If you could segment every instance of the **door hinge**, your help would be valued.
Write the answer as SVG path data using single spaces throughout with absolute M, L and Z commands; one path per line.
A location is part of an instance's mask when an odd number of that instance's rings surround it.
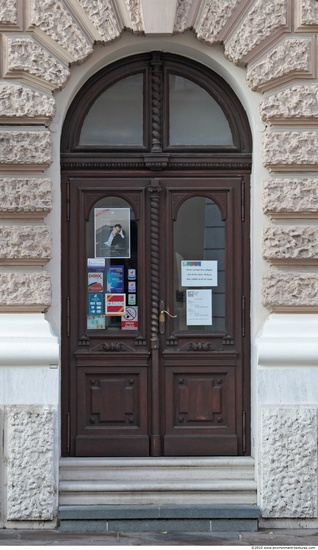
M 244 176 L 241 180 L 241 221 L 244 222 L 245 220 L 245 181 Z
M 243 411 L 242 414 L 242 452 L 245 453 L 246 451 L 246 411 Z
M 67 414 L 67 424 L 66 443 L 66 451 L 69 456 L 70 453 L 70 448 L 71 430 L 71 415 L 69 411 Z
M 70 335 L 70 299 L 71 298 L 67 297 L 66 302 L 66 334 L 68 338 Z
M 241 321 L 241 325 L 242 337 L 245 337 L 245 317 L 246 313 L 245 309 L 245 298 L 244 294 L 241 298 L 241 317 L 242 317 Z
M 67 179 L 66 184 L 66 221 L 69 222 L 70 220 L 70 181 L 71 180 Z

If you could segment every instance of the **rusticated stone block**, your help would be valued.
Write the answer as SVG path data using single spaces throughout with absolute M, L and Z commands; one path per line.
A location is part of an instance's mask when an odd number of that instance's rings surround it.
M 317 411 L 315 407 L 307 407 L 296 406 L 292 407 L 270 407 L 262 409 L 261 418 L 261 501 L 262 516 L 268 518 L 313 518 L 317 516 Z
M 312 43 L 311 38 L 296 38 L 286 38 L 270 51 L 266 55 L 261 61 L 249 67 L 246 76 L 248 84 L 253 90 L 257 90 L 270 89 L 278 81 L 286 81 L 290 80 L 294 77 L 308 77 L 312 76 L 313 68 Z
M 299 310 L 311 310 L 318 311 L 318 274 L 311 272 L 302 273 L 296 272 L 285 272 L 272 269 L 263 276 L 263 305 L 273 310 L 286 311 L 294 309 Z
M 272 95 L 263 100 L 260 105 L 260 110 L 262 118 L 265 122 L 272 121 L 279 121 L 286 122 L 286 119 L 300 119 L 318 119 L 318 87 L 315 83 L 314 85 L 297 85 Z
M 300 24 L 303 26 L 307 26 L 318 25 L 318 6 L 316 0 L 301 0 L 300 5 Z
M 225 46 L 225 55 L 233 62 L 237 63 L 244 59 L 251 51 L 269 36 L 279 29 L 286 27 L 287 23 L 287 0 L 257 0 L 251 7 L 250 11 L 247 13 L 235 32 Z
M 201 18 L 195 29 L 199 39 L 211 44 L 216 43 L 218 35 L 224 26 L 240 3 L 240 0 L 206 0 L 204 8 Z
M 134 32 L 139 32 L 143 31 L 143 26 L 141 8 L 141 0 L 125 0 L 125 4 L 129 13 L 131 22 L 131 27 Z
M 33 521 L 40 520 L 44 521 L 53 520 L 56 497 L 56 483 L 54 471 L 54 409 L 49 406 L 14 405 L 6 407 L 6 429 L 7 433 L 6 442 L 7 486 L 7 512 L 8 520 L 23 521 Z
M 318 213 L 318 179 L 310 178 L 294 179 L 272 179 L 266 182 L 264 187 L 263 206 L 265 214 L 280 215 L 288 215 L 307 216 L 311 213 Z
M 55 102 L 54 98 L 31 89 L 25 86 L 13 84 L 3 83 L 0 86 L 0 119 L 8 119 L 12 118 L 15 123 L 17 118 L 25 118 L 28 120 L 36 118 L 36 119 L 45 120 L 51 119 L 55 113 Z
M 318 259 L 318 228 L 314 226 L 298 226 L 270 226 L 265 229 L 263 237 L 263 255 L 264 259 L 272 261 L 292 261 L 317 263 Z
M 0 273 L 0 310 L 4 311 L 34 311 L 43 312 L 51 305 L 51 283 L 49 273 L 43 271 L 41 272 L 19 272 L 15 273 L 11 272 L 4 272 Z
M 44 165 L 43 169 L 52 163 L 52 146 L 50 133 L 46 130 L 40 131 L 9 131 L 5 130 L 0 132 L 0 165 L 7 167 L 9 165 L 13 166 L 20 165 L 24 165 L 26 170 L 28 165 L 35 166 Z
M 40 29 L 67 52 L 72 60 L 77 61 L 83 60 L 89 56 L 93 51 L 92 45 L 74 18 L 61 0 L 32 0 L 31 19 L 31 24 Z
M 119 23 L 113 3 L 109 0 L 78 0 L 80 5 L 88 16 L 91 21 L 104 41 L 108 42 L 118 37 L 123 29 L 121 24 Z M 130 15 L 137 17 L 137 21 L 140 16 L 141 18 L 140 9 L 140 3 L 138 0 L 136 7 L 140 11 Z M 138 23 L 135 21 L 132 25 L 134 26 Z M 135 9 L 133 5 L 131 9 Z M 128 4 L 127 0 L 124 2 Z
M 5 76 L 17 77 L 22 73 L 30 76 L 30 80 L 34 79 L 42 81 L 42 84 L 50 89 L 59 89 L 63 87 L 67 81 L 70 75 L 68 67 L 46 50 L 33 38 L 24 36 L 12 38 L 6 36 L 5 39 L 7 55 L 5 66 Z
M 8 226 L 0 225 L 0 263 L 7 262 L 19 264 L 21 262 L 35 262 L 41 264 L 46 263 L 51 257 L 51 233 L 49 227 L 42 225 L 29 225 L 25 226 L 17 225 L 10 225 Z
M 52 207 L 52 184 L 50 179 L 46 178 L 31 178 L 27 179 L 17 178 L 0 178 L 0 213 L 5 214 L 32 214 L 42 213 L 43 215 L 50 212 Z
M 271 132 L 266 135 L 264 141 L 264 165 L 273 168 L 288 166 L 292 166 L 315 167 L 318 162 L 318 132 L 294 132 Z
M 16 25 L 17 23 L 17 0 L 0 0 L 0 25 Z

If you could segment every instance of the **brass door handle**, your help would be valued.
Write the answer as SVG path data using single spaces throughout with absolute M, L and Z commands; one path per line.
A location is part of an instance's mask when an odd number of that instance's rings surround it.
M 163 310 L 160 311 L 160 317 L 161 315 L 164 321 L 164 314 L 166 314 L 171 318 L 177 318 L 177 315 L 172 315 L 167 311 L 163 309 Z
M 165 334 L 165 315 L 167 315 L 171 318 L 177 318 L 177 315 L 171 315 L 167 310 L 163 309 L 161 311 L 160 309 L 159 320 L 159 330 L 160 334 Z

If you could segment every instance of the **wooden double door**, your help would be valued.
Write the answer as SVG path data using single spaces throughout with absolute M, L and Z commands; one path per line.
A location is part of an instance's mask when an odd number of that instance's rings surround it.
M 249 293 L 248 176 L 221 174 L 202 177 L 194 175 L 153 177 L 153 172 L 127 177 L 89 174 L 67 174 L 63 180 L 63 372 L 62 381 L 63 403 L 63 453 L 78 456 L 187 456 L 240 455 L 249 451 Z

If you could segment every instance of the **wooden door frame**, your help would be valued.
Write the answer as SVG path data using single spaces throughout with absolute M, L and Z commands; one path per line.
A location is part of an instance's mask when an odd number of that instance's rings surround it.
M 68 226 L 70 215 L 70 188 L 68 183 L 72 177 L 94 178 L 99 177 L 119 179 L 124 178 L 139 178 L 151 180 L 161 177 L 171 178 L 186 174 L 189 178 L 226 177 L 234 176 L 241 179 L 241 212 L 244 219 L 244 257 L 243 264 L 245 268 L 244 293 L 240 314 L 244 320 L 244 365 L 243 398 L 246 405 L 244 418 L 242 420 L 242 447 L 246 449 L 244 454 L 250 454 L 250 429 L 243 429 L 250 426 L 250 331 L 249 315 L 250 307 L 249 297 L 250 293 L 249 206 L 249 178 L 251 170 L 251 161 L 252 139 L 246 114 L 234 93 L 224 80 L 206 67 L 178 55 L 150 52 L 121 60 L 106 67 L 93 76 L 82 88 L 73 102 L 67 114 L 63 128 L 61 144 L 62 190 L 62 289 L 69 288 L 68 260 L 72 245 L 69 241 Z M 163 72 L 162 82 L 158 78 L 163 63 L 167 73 L 176 70 L 194 79 L 217 97 L 230 120 L 236 144 L 234 150 L 225 147 L 199 148 L 192 150 L 169 147 L 167 143 L 167 118 L 145 116 L 145 144 L 139 149 L 126 148 L 120 151 L 109 148 L 94 148 L 84 149 L 78 146 L 80 128 L 88 109 L 92 102 L 105 86 L 123 77 L 139 70 L 145 73 L 145 95 L 149 105 L 164 105 L 167 99 L 167 80 Z M 69 304 L 65 290 L 62 290 L 62 453 L 67 456 L 71 450 L 70 434 L 73 430 L 75 420 L 71 418 L 69 405 L 70 397 L 70 375 L 68 367 L 70 358 L 67 341 L 70 330 L 69 312 Z M 158 437 L 154 437 L 152 445 L 155 450 L 158 446 Z M 153 330 L 152 335 L 154 350 L 156 346 Z

